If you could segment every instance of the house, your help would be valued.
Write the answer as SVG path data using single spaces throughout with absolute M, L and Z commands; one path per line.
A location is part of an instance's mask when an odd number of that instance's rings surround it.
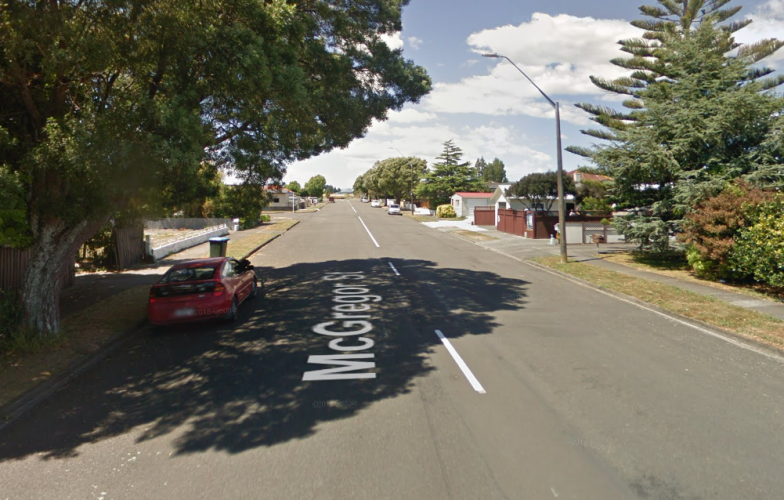
M 489 200 L 493 195 L 493 193 L 459 192 L 458 192 L 451 196 L 451 204 L 457 216 L 473 217 L 474 213 L 474 208 L 478 206 L 490 206 Z
M 293 192 L 287 188 L 273 185 L 263 187 L 265 193 L 267 193 L 270 197 L 270 203 L 267 208 L 267 210 L 292 210 L 292 203 L 300 202 L 298 196 Z
M 495 207 L 495 220 L 498 220 L 498 209 L 529 210 L 533 210 L 533 205 L 531 201 L 527 199 L 514 196 L 507 196 L 506 191 L 512 184 L 499 184 L 489 200 L 487 205 Z M 565 206 L 567 213 L 575 208 L 574 196 L 567 194 L 565 198 Z M 552 208 L 551 206 L 552 211 L 557 211 L 557 205 L 555 202 Z

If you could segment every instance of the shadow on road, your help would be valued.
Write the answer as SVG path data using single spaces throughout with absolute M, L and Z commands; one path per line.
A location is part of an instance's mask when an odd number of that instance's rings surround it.
M 134 431 L 137 443 L 168 435 L 176 455 L 212 450 L 234 453 L 310 436 L 321 422 L 347 418 L 377 401 L 410 392 L 417 378 L 431 370 L 427 355 L 439 341 L 433 330 L 440 329 L 449 337 L 491 334 L 496 326 L 493 313 L 524 308 L 527 282 L 482 271 L 438 267 L 432 262 L 420 260 L 395 260 L 402 277 L 396 277 L 386 262 L 373 259 L 298 264 L 286 268 L 266 269 L 268 292 L 242 306 L 238 322 L 232 325 L 208 324 L 175 328 L 162 335 L 144 333 L 31 412 L 27 417 L 5 428 L 0 438 L 0 462 L 39 453 L 42 458 L 65 458 L 78 455 L 78 447 Z M 373 305 L 373 331 L 365 336 L 373 339 L 376 345 L 364 352 L 374 354 L 376 379 L 303 382 L 303 372 L 327 367 L 307 363 L 309 355 L 338 354 L 327 347 L 331 338 L 312 332 L 313 325 L 330 320 L 334 282 L 324 280 L 325 272 L 364 271 L 363 286 L 384 299 Z

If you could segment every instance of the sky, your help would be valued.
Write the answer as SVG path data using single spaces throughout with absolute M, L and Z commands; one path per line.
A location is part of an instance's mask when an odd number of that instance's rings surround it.
M 464 151 L 463 160 L 473 162 L 482 155 L 488 162 L 497 157 L 505 163 L 508 177 L 513 181 L 533 172 L 543 172 L 556 169 L 556 138 L 554 110 L 522 74 L 504 59 L 483 58 L 480 54 L 491 52 L 509 57 L 552 99 L 560 103 L 562 145 L 590 146 L 595 140 L 580 133 L 581 129 L 598 127 L 574 103 L 585 102 L 619 107 L 620 99 L 595 87 L 588 78 L 592 75 L 613 79 L 624 73 L 609 60 L 629 55 L 619 51 L 618 40 L 640 36 L 641 31 L 628 23 L 641 17 L 635 1 L 533 0 L 413 0 L 403 11 L 403 30 L 386 40 L 390 46 L 403 49 L 404 56 L 427 70 L 433 81 L 432 92 L 416 104 L 408 104 L 400 111 L 389 111 L 387 121 L 374 122 L 363 138 L 356 139 L 345 149 L 337 150 L 290 165 L 283 181 L 305 183 L 312 175 L 323 174 L 330 185 L 350 189 L 355 179 L 379 160 L 399 155 L 423 157 L 430 166 L 449 139 Z M 744 6 L 734 20 L 750 17 L 754 22 L 734 35 L 743 44 L 766 38 L 784 39 L 784 0 L 757 0 L 744 2 L 736 0 L 727 6 Z M 563 164 L 567 171 L 589 163 L 584 158 L 563 151 Z M 784 72 L 784 48 L 762 62 Z

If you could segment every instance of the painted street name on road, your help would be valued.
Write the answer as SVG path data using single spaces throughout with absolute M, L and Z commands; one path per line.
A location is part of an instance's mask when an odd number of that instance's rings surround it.
M 374 346 L 374 340 L 363 336 L 356 338 L 357 344 L 349 343 L 344 345 L 345 337 L 369 334 L 373 330 L 371 310 L 371 303 L 381 302 L 382 297 L 378 295 L 370 295 L 370 289 L 361 283 L 365 277 L 363 272 L 329 272 L 322 278 L 333 283 L 333 302 L 338 304 L 332 307 L 332 321 L 323 322 L 312 327 L 312 332 L 336 338 L 327 343 L 329 348 L 339 352 L 353 352 L 366 351 Z M 375 368 L 375 361 L 359 361 L 374 359 L 374 353 L 311 355 L 308 359 L 308 364 L 335 365 L 335 367 L 304 372 L 302 381 L 316 381 L 376 378 L 376 373 L 361 371 Z M 336 327 L 344 330 L 334 331 Z

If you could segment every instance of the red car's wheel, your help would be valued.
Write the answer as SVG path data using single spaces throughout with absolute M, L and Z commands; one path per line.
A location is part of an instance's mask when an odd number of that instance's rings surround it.
M 238 305 L 237 298 L 235 297 L 233 298 L 231 307 L 224 319 L 228 322 L 232 322 L 236 321 L 238 314 Z

